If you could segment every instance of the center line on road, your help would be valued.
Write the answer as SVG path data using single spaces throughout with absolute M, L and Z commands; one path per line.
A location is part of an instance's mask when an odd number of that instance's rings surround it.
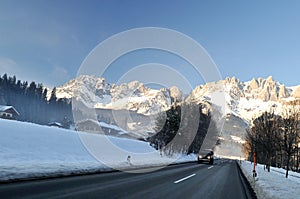
M 194 174 L 190 175 L 181 179 L 174 182 L 176 184 L 188 179 L 196 175 L 197 174 Z
M 207 168 L 209 169 L 214 168 L 212 167 L 214 166 L 210 166 L 210 167 Z

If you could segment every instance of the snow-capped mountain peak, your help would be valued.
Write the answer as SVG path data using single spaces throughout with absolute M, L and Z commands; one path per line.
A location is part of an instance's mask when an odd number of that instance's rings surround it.
M 111 84 L 107 82 L 104 78 L 98 78 L 94 76 L 83 75 L 71 80 L 57 89 L 56 93 L 58 98 L 72 98 L 75 100 L 80 101 L 88 107 L 91 108 L 118 109 L 126 109 L 130 110 L 135 111 L 142 114 L 148 115 L 155 114 L 163 110 L 167 110 L 170 106 L 173 100 L 172 98 L 176 96 L 176 99 L 182 98 L 182 95 L 178 88 L 173 87 L 170 89 L 163 89 L 157 90 L 148 88 L 142 83 L 137 81 L 133 81 L 128 83 L 123 83 L 119 85 L 115 84 Z
M 109 83 L 103 78 L 98 78 L 94 76 L 82 75 L 68 82 L 62 86 L 57 88 L 57 98 L 71 98 L 83 102 L 87 107 L 92 108 L 117 109 L 125 109 L 146 115 L 151 115 L 170 108 L 171 104 L 175 101 L 179 102 L 183 100 L 196 103 L 207 102 L 220 106 L 223 110 L 223 114 L 233 114 L 247 121 L 249 121 L 263 112 L 270 111 L 280 112 L 286 102 L 300 98 L 300 86 L 291 87 L 287 87 L 283 84 L 274 80 L 272 76 L 265 78 L 259 78 L 244 82 L 235 77 L 227 77 L 223 80 L 216 82 L 211 82 L 197 86 L 184 100 L 183 93 L 177 87 L 165 88 L 159 90 L 146 87 L 142 82 L 134 81 L 118 85 Z
M 233 114 L 248 121 L 250 121 L 254 118 L 258 116 L 263 112 L 268 111 L 272 111 L 276 112 L 280 114 L 283 110 L 284 106 L 288 101 L 295 100 L 300 98 L 300 87 L 291 87 L 289 88 L 280 83 L 275 81 L 271 75 L 265 79 L 261 78 L 253 79 L 244 83 L 235 77 L 230 78 L 228 77 L 218 82 L 208 83 L 204 85 L 197 86 L 192 92 L 188 99 L 190 101 L 200 102 L 204 100 L 211 100 L 211 96 L 217 93 L 223 93 L 223 100 L 225 100 L 224 105 L 218 104 L 221 106 L 225 106 L 224 114 Z

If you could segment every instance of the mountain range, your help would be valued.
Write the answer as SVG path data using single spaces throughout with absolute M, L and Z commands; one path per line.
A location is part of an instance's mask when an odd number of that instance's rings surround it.
M 135 81 L 118 85 L 109 83 L 103 78 L 98 78 L 94 76 L 83 75 L 71 80 L 65 84 L 57 88 L 56 94 L 58 98 L 73 98 L 84 103 L 87 107 L 92 108 L 111 109 L 116 110 L 125 109 L 146 115 L 152 115 L 168 109 L 175 101 L 179 102 L 183 101 L 200 103 L 201 102 L 209 102 L 217 105 L 221 107 L 224 114 L 233 114 L 249 122 L 254 118 L 263 112 L 268 111 L 274 111 L 280 113 L 284 105 L 290 101 L 300 99 L 300 86 L 288 87 L 276 81 L 270 75 L 267 79 L 260 78 L 245 82 L 243 82 L 234 77 L 223 80 L 216 82 L 210 82 L 196 87 L 191 93 L 186 96 L 176 87 L 157 89 L 148 88 L 142 83 Z
M 221 80 L 217 82 L 211 82 L 197 86 L 190 94 L 184 94 L 176 87 L 157 89 L 148 88 L 141 82 L 135 81 L 118 85 L 109 83 L 103 78 L 98 78 L 94 76 L 83 75 L 71 80 L 65 84 L 57 88 L 56 93 L 58 98 L 71 98 L 82 102 L 86 107 L 91 108 L 114 110 L 126 110 L 150 117 L 162 111 L 168 110 L 173 103 L 187 102 L 208 103 L 220 108 L 222 115 L 223 124 L 220 137 L 224 144 L 220 146 L 219 154 L 225 151 L 236 151 L 232 156 L 242 156 L 241 149 L 239 152 L 233 149 L 234 143 L 240 146 L 243 142 L 247 127 L 253 119 L 257 117 L 265 111 L 273 111 L 278 114 L 282 113 L 286 104 L 291 101 L 300 99 L 300 86 L 288 87 L 276 81 L 270 76 L 266 78 L 253 78 L 251 81 L 243 82 L 234 77 Z M 228 155 L 229 153 L 223 153 Z

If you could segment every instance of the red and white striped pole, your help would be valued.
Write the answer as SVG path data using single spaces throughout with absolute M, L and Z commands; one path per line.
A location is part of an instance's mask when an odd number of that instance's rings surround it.
M 254 162 L 253 175 L 254 178 L 257 177 L 256 168 L 256 160 L 257 162 L 256 157 L 256 153 L 254 153 Z

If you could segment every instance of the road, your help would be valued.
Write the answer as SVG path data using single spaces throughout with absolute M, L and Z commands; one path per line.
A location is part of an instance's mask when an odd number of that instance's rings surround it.
M 116 172 L 79 176 L 21 182 L 0 185 L 0 198 L 93 198 L 140 198 L 144 199 L 149 198 L 206 198 L 215 199 L 219 198 L 226 199 L 234 199 L 251 198 L 246 186 L 241 179 L 239 171 L 235 162 L 228 160 L 219 160 L 213 165 L 190 163 L 178 165 L 173 165 L 157 171 L 149 173 L 134 174 L 123 172 Z

